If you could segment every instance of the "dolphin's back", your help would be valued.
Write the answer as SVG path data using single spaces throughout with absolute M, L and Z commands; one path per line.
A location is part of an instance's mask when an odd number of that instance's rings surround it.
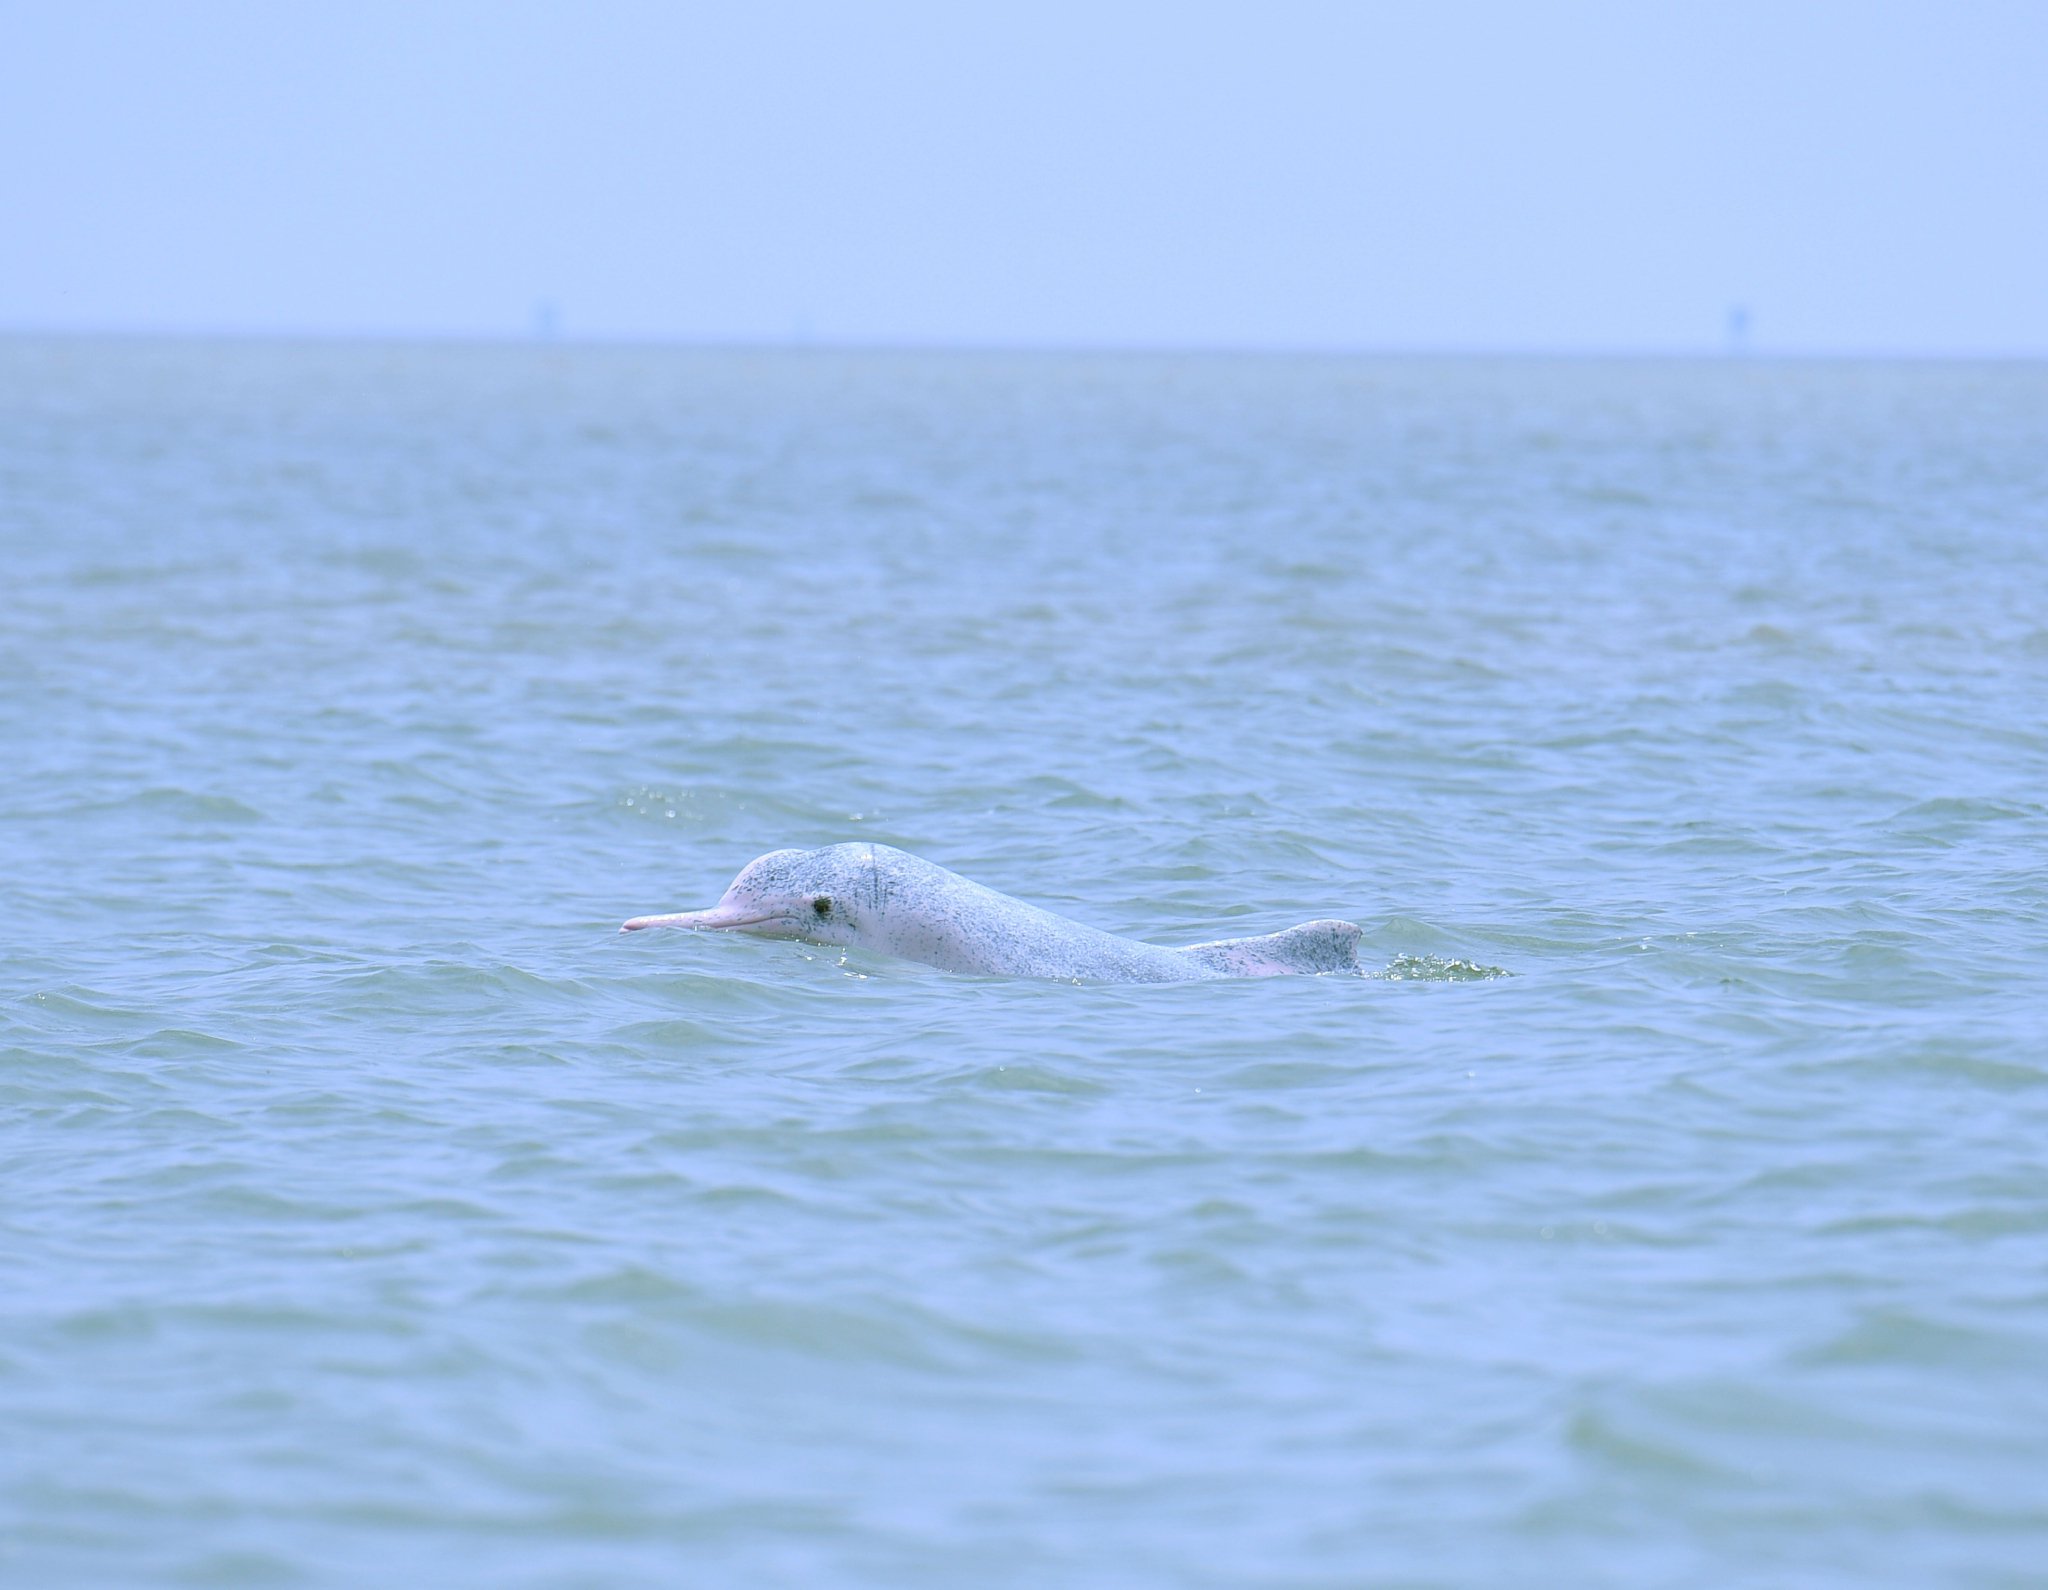
M 1217 975 L 1186 961 L 1180 952 L 1107 933 L 989 888 L 915 856 L 880 845 L 862 848 L 861 864 L 873 869 L 870 899 L 882 932 L 879 947 L 951 971 L 1046 978 L 1138 982 L 1189 980 Z
M 1345 921 L 1320 921 L 1261 937 L 1221 941 L 1180 949 L 1158 946 L 1098 930 L 987 887 L 912 854 L 881 844 L 845 844 L 825 849 L 834 888 L 861 902 L 867 923 L 860 940 L 868 946 L 954 972 L 1112 982 L 1165 982 L 1358 970 L 1354 951 L 1361 929 Z
M 1325 918 L 1272 934 L 1196 944 L 1177 952 L 1219 976 L 1252 977 L 1360 972 L 1355 950 L 1362 931 L 1355 923 Z

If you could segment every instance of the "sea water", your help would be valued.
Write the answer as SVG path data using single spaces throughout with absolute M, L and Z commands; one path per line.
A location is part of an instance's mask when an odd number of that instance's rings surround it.
M 1480 360 L 10 340 L 0 352 L 0 1581 L 10 1585 L 1755 1585 L 2048 1583 L 2048 366 Z M 1136 988 L 986 979 L 787 942 L 616 931 L 625 916 L 705 905 L 761 851 L 871 838 L 1099 927 L 1170 945 L 1350 917 L 1372 976 Z

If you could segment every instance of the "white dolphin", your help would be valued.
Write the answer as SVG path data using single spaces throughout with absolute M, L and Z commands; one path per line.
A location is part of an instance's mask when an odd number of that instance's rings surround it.
M 632 918 L 620 931 L 665 927 L 723 930 L 878 950 L 955 972 L 1115 982 L 1155 982 L 1360 972 L 1355 953 L 1361 928 L 1342 920 L 1317 920 L 1274 934 L 1167 948 L 1102 932 L 985 887 L 886 844 L 847 843 L 810 850 L 786 849 L 768 853 L 746 866 L 711 909 Z

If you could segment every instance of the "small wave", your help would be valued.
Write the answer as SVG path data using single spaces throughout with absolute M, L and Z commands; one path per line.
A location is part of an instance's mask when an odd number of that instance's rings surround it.
M 1455 982 L 1495 980 L 1516 975 L 1506 969 L 1453 957 L 1402 954 L 1397 956 L 1382 970 L 1363 975 L 1394 981 L 1432 981 Z
M 174 787 L 158 786 L 110 800 L 84 802 L 69 807 L 24 815 L 72 817 L 130 812 L 162 813 L 187 822 L 226 822 L 249 824 L 265 821 L 265 814 L 232 797 L 198 793 Z

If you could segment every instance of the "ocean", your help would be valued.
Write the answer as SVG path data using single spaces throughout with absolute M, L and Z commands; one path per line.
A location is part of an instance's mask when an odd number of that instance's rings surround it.
M 0 1581 L 12 1585 L 1728 1586 L 2048 1585 L 2048 366 L 2032 363 L 1476 359 L 11 338 L 0 362 Z M 1169 945 L 1349 917 L 1370 975 L 1130 987 L 965 977 L 867 954 L 717 935 L 617 932 L 626 916 L 706 905 L 758 853 L 853 840 L 886 842 L 1091 925 Z

